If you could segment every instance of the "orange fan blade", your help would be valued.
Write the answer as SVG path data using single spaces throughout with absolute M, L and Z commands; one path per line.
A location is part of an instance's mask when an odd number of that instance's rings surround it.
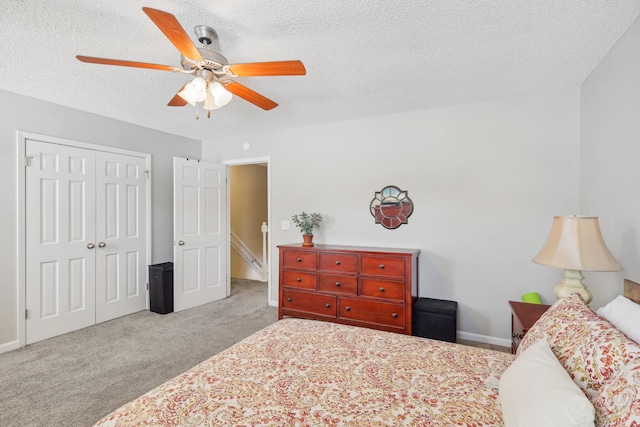
M 274 102 L 254 91 L 239 83 L 232 81 L 225 81 L 224 84 L 225 88 L 230 92 L 247 101 L 265 110 L 269 110 L 275 108 L 278 104 Z
M 165 65 L 130 61 L 112 59 L 92 57 L 77 55 L 76 58 L 81 61 L 87 63 L 103 64 L 108 65 L 124 66 L 140 68 L 153 69 L 178 72 L 182 70 L 175 67 Z
M 204 60 L 192 41 L 175 17 L 175 16 L 167 12 L 147 7 L 142 7 L 143 10 L 148 16 L 173 44 L 180 52 L 184 56 L 190 59 L 198 61 Z
M 306 70 L 302 62 L 298 60 L 294 60 L 292 61 L 265 62 L 238 64 L 233 64 L 229 66 L 229 70 L 236 76 L 275 76 L 298 75 L 306 75 Z
M 188 103 L 186 100 L 176 93 L 176 95 L 172 98 L 168 104 L 168 106 L 184 106 Z M 179 89 L 178 93 L 185 89 L 186 84 Z

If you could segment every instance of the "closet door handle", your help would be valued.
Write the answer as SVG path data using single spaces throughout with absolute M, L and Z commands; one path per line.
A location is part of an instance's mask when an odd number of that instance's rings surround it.
M 176 243 L 178 243 L 178 245 L 182 246 L 186 243 L 184 241 L 180 240 Z
M 88 249 L 94 249 L 95 247 L 96 246 L 92 243 L 88 243 L 87 246 Z
M 106 243 L 104 242 L 99 242 L 98 245 L 99 248 L 104 248 L 106 245 Z

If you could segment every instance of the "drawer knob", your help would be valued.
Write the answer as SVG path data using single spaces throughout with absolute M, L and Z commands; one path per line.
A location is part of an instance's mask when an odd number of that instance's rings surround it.
M 287 299 L 288 302 L 292 302 L 292 298 L 290 297 L 288 298 Z
M 337 265 L 341 265 L 341 261 L 337 260 L 336 260 L 335 264 Z
M 351 309 L 351 307 L 350 306 L 346 306 L 345 309 L 346 311 L 350 311 Z
M 297 258 L 296 261 L 298 262 L 302 262 L 302 258 Z
M 385 288 L 384 287 L 380 287 L 379 290 L 380 292 L 384 292 L 385 290 Z
M 396 313 L 392 313 L 392 317 L 395 318 L 399 317 L 398 316 L 398 314 Z
M 336 288 L 337 287 L 340 287 L 341 285 L 341 284 L 339 281 L 335 283 Z
M 297 277 L 296 280 L 297 282 L 301 282 L 303 280 L 299 277 Z
M 332 306 L 328 303 L 326 303 L 325 307 L 328 308 L 330 308 Z
M 383 264 L 379 264 L 379 268 L 382 269 L 386 268 L 385 267 L 385 265 Z

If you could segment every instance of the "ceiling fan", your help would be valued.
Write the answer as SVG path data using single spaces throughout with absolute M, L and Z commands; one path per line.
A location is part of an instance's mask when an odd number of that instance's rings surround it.
M 196 26 L 194 30 L 203 47 L 197 48 L 182 27 L 174 15 L 167 12 L 147 7 L 141 8 L 155 24 L 174 45 L 181 54 L 181 68 L 166 65 L 77 55 L 78 60 L 88 63 L 134 67 L 185 73 L 196 76 L 193 81 L 185 84 L 171 100 L 168 106 L 184 106 L 188 103 L 196 107 L 201 101 L 209 117 L 211 110 L 219 108 L 229 102 L 233 94 L 265 110 L 274 109 L 278 104 L 230 78 L 234 77 L 306 75 L 306 69 L 300 60 L 230 64 L 226 58 L 209 47 L 217 37 L 216 31 L 207 26 Z

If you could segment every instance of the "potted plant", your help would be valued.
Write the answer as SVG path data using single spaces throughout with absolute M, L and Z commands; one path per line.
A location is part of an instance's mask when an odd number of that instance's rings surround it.
M 308 247 L 312 247 L 313 245 L 312 241 L 313 237 L 313 228 L 318 227 L 322 219 L 321 215 L 317 213 L 311 213 L 309 214 L 303 211 L 302 213 L 298 214 L 292 216 L 292 220 L 296 226 L 300 229 L 303 235 L 303 242 L 302 246 Z

